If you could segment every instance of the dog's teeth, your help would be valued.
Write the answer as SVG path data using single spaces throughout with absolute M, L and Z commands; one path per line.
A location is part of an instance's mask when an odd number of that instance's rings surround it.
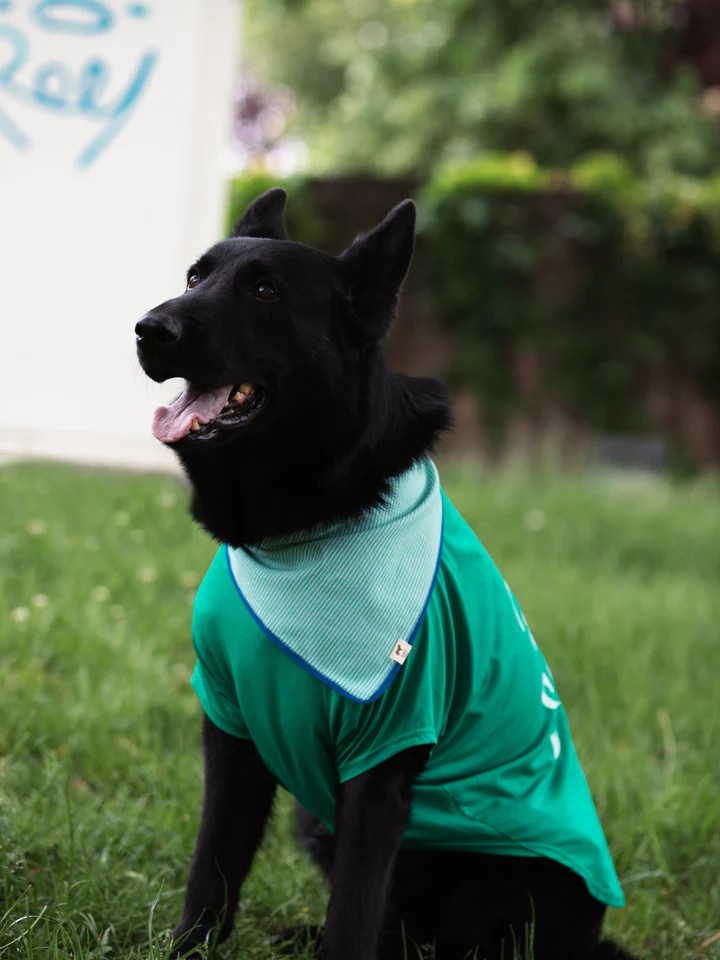
M 240 385 L 238 391 L 241 395 L 246 396 L 252 392 L 253 388 L 252 384 L 245 383 Z
M 194 418 L 190 427 L 191 431 L 198 431 L 200 428 L 200 424 L 198 418 Z
M 239 390 L 231 398 L 233 402 L 240 403 L 244 402 L 246 395 Z

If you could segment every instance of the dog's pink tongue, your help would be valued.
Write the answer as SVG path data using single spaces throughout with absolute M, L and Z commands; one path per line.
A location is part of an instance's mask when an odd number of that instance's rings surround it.
M 160 407 L 154 412 L 152 431 L 155 438 L 163 442 L 169 443 L 177 441 L 189 433 L 193 421 L 197 418 L 200 424 L 205 424 L 218 415 L 227 402 L 232 388 L 232 384 L 218 388 L 202 391 L 195 387 L 188 385 L 182 395 L 175 400 L 169 407 Z

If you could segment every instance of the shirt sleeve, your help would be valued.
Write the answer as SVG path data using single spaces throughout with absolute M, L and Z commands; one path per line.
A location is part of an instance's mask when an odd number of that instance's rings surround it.
M 197 656 L 197 661 L 190 681 L 204 711 L 211 721 L 222 730 L 232 736 L 244 739 L 251 739 L 250 734 L 242 718 L 234 693 L 232 682 L 227 671 L 210 656 L 200 631 L 193 629 L 193 643 Z
M 239 717 L 231 702 L 227 701 L 214 682 L 208 675 L 201 661 L 197 660 L 191 679 L 191 683 L 205 713 L 214 724 L 225 732 L 233 736 L 244 739 L 250 739 L 250 735 L 246 727 Z

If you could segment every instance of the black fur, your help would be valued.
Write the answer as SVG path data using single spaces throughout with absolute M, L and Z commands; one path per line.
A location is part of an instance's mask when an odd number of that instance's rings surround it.
M 320 523 L 353 518 L 382 501 L 389 481 L 429 450 L 451 419 L 445 387 L 437 380 L 401 376 L 388 370 L 378 345 L 392 321 L 399 293 L 413 253 L 414 205 L 407 200 L 337 258 L 286 239 L 283 216 L 285 193 L 277 188 L 258 198 L 235 227 L 232 237 L 214 246 L 191 268 L 192 286 L 186 293 L 155 308 L 137 326 L 139 355 L 144 370 L 156 381 L 178 375 L 203 388 L 247 382 L 260 386 L 265 406 L 242 428 L 186 437 L 173 445 L 193 486 L 193 515 L 217 539 L 237 546 L 310 528 Z M 400 960 L 410 942 L 435 943 L 437 960 L 455 960 L 476 949 L 479 960 L 511 959 L 515 943 L 524 958 L 526 940 L 534 939 L 534 960 L 629 960 L 621 949 L 598 940 L 605 910 L 575 874 L 550 860 L 399 849 L 409 812 L 412 783 L 427 759 L 427 746 L 404 751 L 338 788 L 335 836 L 305 810 L 299 813 L 299 830 L 305 846 L 331 882 L 331 898 L 318 949 L 324 960 Z M 254 747 L 223 732 L 204 719 L 205 801 L 183 914 L 175 930 L 176 956 L 214 935 L 226 936 L 272 803 L 275 785 Z M 271 286 L 273 296 L 260 295 L 259 284 Z
M 235 228 L 233 237 L 212 247 L 188 272 L 201 278 L 199 285 L 149 312 L 138 325 L 140 360 L 147 374 L 159 381 L 175 375 L 205 387 L 244 382 L 261 384 L 267 393 L 266 410 L 236 437 L 223 435 L 208 442 L 190 437 L 173 445 L 194 488 L 193 515 L 216 539 L 236 546 L 357 515 L 381 502 L 389 478 L 402 472 L 427 451 L 451 420 L 446 387 L 438 380 L 404 376 L 387 370 L 378 342 L 390 324 L 398 295 L 413 252 L 414 205 L 408 201 L 396 208 L 376 230 L 357 240 L 339 259 L 277 237 L 281 230 L 285 191 L 274 189 L 257 200 Z M 278 300 L 262 303 L 252 293 L 255 283 L 268 279 L 278 290 Z M 367 295 L 368 278 L 377 277 L 372 296 Z M 269 218 L 266 231 L 261 226 L 262 214 Z

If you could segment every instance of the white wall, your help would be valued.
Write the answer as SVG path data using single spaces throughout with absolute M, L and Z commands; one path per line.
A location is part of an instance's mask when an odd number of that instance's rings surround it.
M 0 0 L 0 455 L 47 455 L 110 463 L 169 465 L 172 456 L 149 435 L 153 407 L 179 392 L 178 383 L 155 386 L 144 377 L 135 358 L 133 325 L 146 310 L 183 290 L 185 269 L 222 231 L 224 193 L 220 158 L 231 120 L 231 93 L 239 32 L 239 0 L 146 0 L 142 3 L 92 0 Z

